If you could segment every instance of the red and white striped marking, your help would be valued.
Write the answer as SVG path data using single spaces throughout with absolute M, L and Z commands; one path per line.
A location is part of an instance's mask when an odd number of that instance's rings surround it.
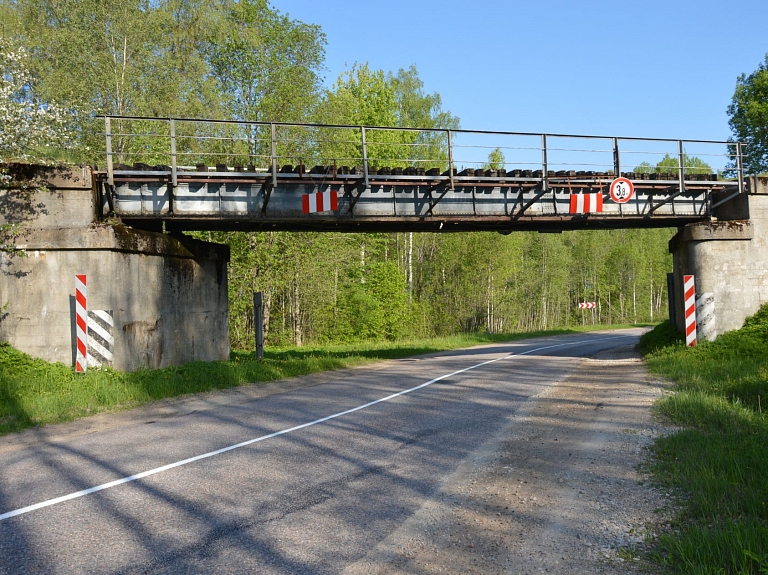
M 76 330 L 77 346 L 75 370 L 82 373 L 86 371 L 87 363 L 87 283 L 85 274 L 77 274 L 75 284 L 76 290 Z
M 338 200 L 337 191 L 333 190 L 324 192 L 309 194 L 304 194 L 302 197 L 302 212 L 306 214 L 311 213 L 330 211 L 334 211 L 338 210 Z
M 579 303 L 579 309 L 595 309 L 596 307 L 596 302 L 583 302 Z
M 591 193 L 587 194 L 570 194 L 570 214 L 599 213 L 603 211 L 603 198 L 602 193 Z
M 697 342 L 696 308 L 695 301 L 695 283 L 693 275 L 684 275 L 684 299 L 685 321 L 686 345 L 690 347 L 696 346 Z

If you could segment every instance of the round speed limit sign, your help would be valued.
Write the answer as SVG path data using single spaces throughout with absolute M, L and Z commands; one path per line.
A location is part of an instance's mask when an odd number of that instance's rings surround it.
M 626 203 L 631 199 L 634 193 L 634 187 L 631 181 L 623 177 L 614 179 L 610 187 L 610 196 L 613 201 L 617 203 Z

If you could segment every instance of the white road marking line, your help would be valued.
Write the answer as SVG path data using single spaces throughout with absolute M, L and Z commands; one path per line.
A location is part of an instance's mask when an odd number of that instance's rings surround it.
M 236 444 L 169 464 L 69 494 L 1 514 L 0 521 L 65 502 L 153 475 L 259 442 L 331 420 L 413 392 L 455 375 L 463 373 L 503 360 L 530 354 L 543 350 L 585 343 L 591 343 L 633 337 L 628 335 L 610 337 L 593 340 L 583 340 L 540 347 L 523 352 L 509 355 L 486 361 L 439 377 L 409 389 L 401 391 L 353 408 L 309 422 Z

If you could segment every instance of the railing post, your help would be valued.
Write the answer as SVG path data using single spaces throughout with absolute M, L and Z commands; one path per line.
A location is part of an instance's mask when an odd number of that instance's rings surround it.
M 743 166 L 742 145 L 740 142 L 736 142 L 736 149 L 737 171 L 739 193 L 744 193 L 744 181 Z
M 684 179 L 685 181 L 684 166 L 684 153 L 683 142 L 682 140 L 678 140 L 679 172 L 679 184 L 680 192 L 683 193 L 685 192 L 685 186 Z
M 105 127 L 106 143 L 107 165 L 108 184 L 114 188 L 113 158 L 111 126 L 111 118 L 105 115 Z
M 171 159 L 172 187 L 176 188 L 178 184 L 177 169 L 177 157 L 176 144 L 175 121 L 172 117 L 169 121 L 170 127 L 170 137 Z
M 615 178 L 621 177 L 621 167 L 619 146 L 618 142 L 618 138 L 613 138 L 613 148 L 614 162 Z
M 455 188 L 454 183 L 453 155 L 452 131 L 447 129 L 448 143 L 449 164 L 448 171 L 449 169 L 450 187 L 452 191 Z
M 272 187 L 274 190 L 277 186 L 277 152 L 276 148 L 277 144 L 276 137 L 276 128 L 275 124 L 270 124 L 271 132 L 271 155 L 272 177 Z
M 545 134 L 541 134 L 542 158 L 542 175 L 543 173 L 542 190 L 544 191 L 548 190 L 548 168 L 547 145 L 547 139 Z
M 364 176 L 365 188 L 368 189 L 370 188 L 369 178 L 368 161 L 367 154 L 366 131 L 364 126 L 361 126 L 361 138 L 362 144 L 363 164 Z

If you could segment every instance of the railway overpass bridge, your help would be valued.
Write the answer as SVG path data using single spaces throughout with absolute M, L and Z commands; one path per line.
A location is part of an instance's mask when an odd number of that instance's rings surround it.
M 673 227 L 679 230 L 669 247 L 674 255 L 673 320 L 682 327 L 682 275 L 695 274 L 701 309 L 701 337 L 708 338 L 737 327 L 768 298 L 768 181 L 744 174 L 740 143 L 483 131 L 399 129 L 365 126 L 340 126 L 175 119 L 106 117 L 104 166 L 71 170 L 12 168 L 14 181 L 0 198 L 1 223 L 16 225 L 0 257 L 5 279 L 0 289 L 0 299 L 8 306 L 0 323 L 0 337 L 39 357 L 72 364 L 76 353 L 74 275 L 88 276 L 88 308 L 102 313 L 93 320 L 94 363 L 107 363 L 127 370 L 228 357 L 227 247 L 193 240 L 180 232 L 197 230 L 390 231 L 524 231 L 555 232 L 584 229 Z M 725 179 L 692 156 L 732 169 Z
M 718 208 L 746 191 L 739 143 L 726 153 L 727 142 L 693 141 L 456 130 L 427 130 L 293 124 L 242 123 L 144 118 L 106 118 L 106 167 L 95 175 L 108 209 L 134 228 L 171 231 L 200 230 L 483 231 L 509 232 L 519 230 L 556 231 L 591 228 L 674 227 L 709 219 Z M 732 179 L 719 178 L 707 168 L 687 166 L 692 146 L 708 159 L 730 160 L 735 166 Z M 338 199 L 332 208 L 305 214 L 303 196 L 330 193 Z M 630 195 L 615 199 L 610 186 L 621 176 Z M 663 156 L 667 168 L 656 170 L 649 165 Z M 501 154 L 490 164 L 485 156 L 490 150 Z M 587 196 L 593 204 L 582 205 Z

